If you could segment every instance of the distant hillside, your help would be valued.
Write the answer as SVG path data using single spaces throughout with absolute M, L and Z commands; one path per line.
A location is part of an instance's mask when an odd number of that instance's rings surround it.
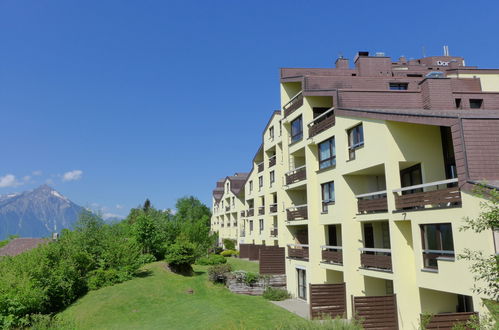
M 78 218 L 83 208 L 62 195 L 52 188 L 46 185 L 43 185 L 32 191 L 28 191 L 20 193 L 4 195 L 0 195 L 0 240 L 7 238 L 10 235 L 18 235 L 22 237 L 44 237 L 51 236 L 53 232 L 59 232 L 64 228 L 71 228 Z

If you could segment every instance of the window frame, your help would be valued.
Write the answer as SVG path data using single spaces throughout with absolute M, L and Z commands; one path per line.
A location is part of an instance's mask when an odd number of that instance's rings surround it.
M 273 169 L 271 172 L 270 170 L 269 176 L 270 186 L 274 185 L 272 184 L 275 183 L 275 172 Z
M 327 213 L 328 211 L 328 205 L 334 204 L 335 202 L 335 188 L 334 181 L 330 181 L 321 184 L 321 197 L 322 209 L 322 213 Z M 325 199 L 325 192 L 328 191 L 329 195 L 329 199 Z M 325 188 L 327 187 L 328 189 Z M 331 197 L 332 194 L 332 199 Z
M 400 91 L 401 90 L 408 90 L 409 84 L 408 82 L 389 82 L 389 89 L 393 91 L 394 90 Z
M 445 258 L 450 260 L 455 258 L 455 253 L 454 236 L 452 228 L 452 223 L 429 223 L 425 224 L 420 224 L 421 236 L 421 243 L 423 259 L 423 267 L 426 269 L 438 269 L 438 264 L 437 260 L 440 258 Z M 442 230 L 441 226 L 448 226 L 450 230 L 450 237 L 452 244 L 452 250 L 444 249 L 443 244 Z M 435 235 L 436 233 L 435 241 L 437 245 L 437 249 L 430 249 L 427 247 L 428 243 L 428 226 L 435 226 Z M 454 252 L 452 253 L 429 253 L 425 251 L 441 251 Z M 430 264 L 435 259 L 435 265 Z M 432 254 L 435 257 L 431 257 Z
M 364 135 L 363 123 L 360 123 L 348 129 L 347 132 L 348 147 L 349 155 L 349 160 L 354 160 L 355 158 L 355 151 L 358 149 L 363 147 L 365 142 Z M 351 133 L 355 134 L 352 139 L 353 141 L 352 142 L 350 137 Z M 358 142 L 354 143 L 355 137 L 357 138 Z
M 290 135 L 291 139 L 291 143 L 299 142 L 299 141 L 303 140 L 303 119 L 301 115 L 292 121 L 291 122 L 291 127 L 290 125 L 291 130 L 291 134 Z M 298 121 L 300 122 L 300 130 L 299 132 L 295 134 L 293 131 L 293 124 Z
M 334 136 L 318 144 L 319 171 L 320 170 L 321 170 L 336 166 L 336 153 L 335 142 L 335 138 Z M 324 143 L 329 143 L 329 147 L 328 149 L 330 154 L 330 158 L 321 159 L 321 154 L 322 156 L 321 149 L 321 145 L 326 144 Z M 322 167 L 322 165 L 330 160 L 331 164 L 328 166 Z

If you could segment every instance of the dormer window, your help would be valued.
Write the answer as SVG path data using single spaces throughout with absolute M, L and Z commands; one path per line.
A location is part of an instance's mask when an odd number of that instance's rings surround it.
M 483 99 L 471 99 L 469 100 L 470 104 L 470 108 L 473 109 L 481 109 L 483 104 Z
M 408 83 L 389 83 L 389 86 L 390 90 L 408 90 Z

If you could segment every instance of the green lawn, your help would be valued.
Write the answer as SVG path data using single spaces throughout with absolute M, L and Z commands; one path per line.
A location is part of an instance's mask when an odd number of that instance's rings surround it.
M 186 277 L 172 273 L 165 269 L 165 263 L 157 262 L 143 267 L 150 272 L 147 276 L 139 277 L 124 283 L 90 292 L 60 314 L 63 319 L 74 321 L 79 329 L 274 329 L 285 323 L 291 322 L 297 325 L 306 322 L 297 316 L 278 307 L 260 297 L 233 294 L 223 286 L 210 283 L 207 279 L 206 272 L 207 266 L 194 266 L 196 276 Z M 234 258 L 229 258 L 229 263 L 233 264 L 235 270 L 258 271 L 258 264 Z M 187 294 L 188 289 L 194 289 L 194 294 Z
M 232 265 L 234 271 L 235 270 L 242 270 L 250 272 L 258 273 L 259 271 L 259 264 L 258 262 L 243 260 L 244 259 L 235 258 L 229 257 L 231 258 L 227 258 L 228 262 Z

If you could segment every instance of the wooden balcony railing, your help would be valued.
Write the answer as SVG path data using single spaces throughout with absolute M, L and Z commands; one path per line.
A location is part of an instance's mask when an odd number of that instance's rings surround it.
M 312 137 L 334 126 L 335 124 L 334 108 L 331 108 L 316 118 L 311 122 L 308 124 L 309 132 L 309 137 Z
M 307 244 L 288 244 L 288 257 L 290 258 L 294 258 L 298 259 L 307 260 L 309 259 L 309 245 Z
M 392 270 L 391 249 L 369 248 L 361 248 L 361 266 L 364 268 L 369 268 L 385 270 Z
M 270 236 L 273 237 L 277 237 L 278 235 L 278 229 L 276 228 L 274 228 L 270 230 Z
M 289 102 L 284 105 L 283 107 L 284 113 L 284 117 L 288 116 L 298 109 L 303 105 L 303 96 L 302 92 L 299 92 L 299 93 L 292 97 Z
M 380 191 L 376 192 L 357 195 L 358 213 L 363 214 L 361 213 L 388 212 L 388 207 L 387 200 L 386 191 Z
M 265 213 L 265 206 L 262 206 L 258 208 L 258 214 L 260 215 L 264 215 Z
M 340 246 L 331 246 L 323 245 L 325 246 L 321 246 L 322 250 L 322 262 L 337 264 L 343 265 L 342 252 L 342 247 Z
M 258 173 L 262 172 L 264 169 L 264 162 L 260 162 L 262 163 L 257 164 L 258 169 Z
M 474 316 L 478 319 L 478 312 L 458 312 L 456 313 L 448 313 L 434 314 L 429 316 L 429 320 L 424 329 L 433 329 L 450 330 L 459 325 L 464 326 L 467 330 L 466 323 Z M 427 316 L 421 314 L 421 320 L 423 321 Z
M 286 185 L 288 185 L 305 180 L 306 178 L 306 166 L 304 165 L 299 167 L 298 167 L 290 171 L 285 174 L 286 180 Z
M 278 207 L 277 203 L 274 203 L 269 205 L 269 209 L 270 213 L 276 213 L 278 211 Z
M 269 168 L 276 165 L 276 157 L 275 155 L 271 157 L 269 159 Z
M 307 204 L 303 204 L 305 205 L 300 205 L 292 207 L 286 209 L 287 215 L 287 221 L 300 220 L 307 220 L 308 218 L 308 209 Z
M 415 208 L 425 208 L 426 206 L 433 207 L 440 207 L 461 206 L 461 195 L 459 187 L 447 187 L 450 185 L 455 185 L 458 181 L 458 179 L 452 179 L 411 186 L 392 190 L 395 197 L 395 206 L 396 210 L 401 210 Z M 443 185 L 447 188 L 439 189 L 438 187 Z
M 254 216 L 254 208 L 249 208 L 246 213 L 246 216 L 249 217 Z

